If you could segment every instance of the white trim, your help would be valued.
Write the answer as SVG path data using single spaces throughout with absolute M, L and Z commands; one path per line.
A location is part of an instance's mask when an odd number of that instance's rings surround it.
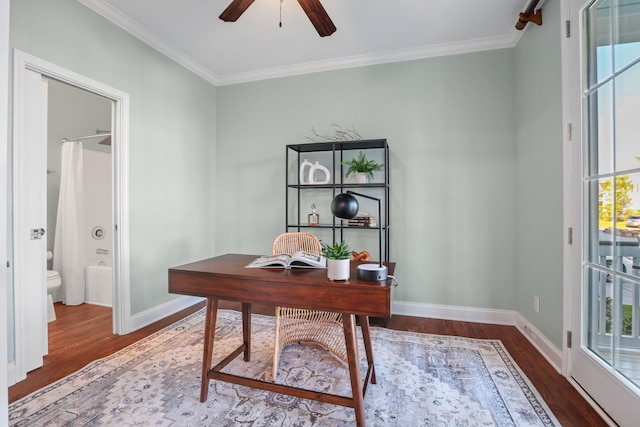
M 394 301 L 392 308 L 393 314 L 441 319 L 495 324 L 515 326 L 515 318 L 517 312 L 510 310 L 489 309 L 459 306 L 428 304 Z
M 117 226 L 118 232 L 114 234 L 114 277 L 116 277 L 114 291 L 114 334 L 125 334 L 131 331 L 130 298 L 129 232 L 129 196 L 128 192 L 129 172 L 128 162 L 129 144 L 129 95 L 126 93 L 16 49 L 14 49 L 14 92 L 17 93 L 21 75 L 26 70 L 30 70 L 46 76 L 104 97 L 113 101 L 114 105 L 114 116 L 112 134 L 114 138 L 113 150 L 114 174 L 114 227 Z M 14 122 L 20 121 L 18 115 L 21 110 L 17 99 L 13 104 Z
M 392 314 L 429 318 L 493 324 L 515 326 L 531 343 L 551 365 L 560 374 L 563 360 L 562 353 L 550 341 L 518 312 L 511 310 L 487 309 L 470 307 L 415 303 L 398 301 L 393 301 Z
M 204 300 L 204 298 L 188 296 L 180 296 L 165 303 L 153 307 L 140 313 L 133 315 L 131 318 L 132 331 L 140 329 L 155 322 L 163 319 L 170 315 L 192 306 Z
M 571 87 L 572 83 L 571 72 L 571 39 L 565 34 L 561 34 L 562 43 L 561 50 L 562 80 L 562 100 L 563 134 L 563 231 L 573 227 L 573 235 L 582 232 L 572 223 L 573 219 L 571 194 L 573 194 L 572 171 L 573 148 L 568 133 L 569 126 L 572 126 L 572 133 L 580 132 L 578 124 L 573 129 L 573 122 Z M 570 350 L 567 346 L 566 331 L 572 330 L 572 312 L 573 308 L 572 285 L 573 276 L 572 269 L 573 246 L 568 243 L 568 239 L 563 239 L 563 330 L 564 334 L 563 341 L 563 361 L 562 372 L 565 377 L 569 377 L 569 354 Z M 571 17 L 571 9 L 570 2 L 561 2 L 561 22 L 568 22 Z M 577 26 L 574 22 L 572 31 L 577 32 Z M 561 25 L 561 32 L 566 31 L 565 27 Z M 577 342 L 579 337 L 575 336 Z
M 15 362 L 11 363 L 7 363 L 7 386 L 11 386 L 26 378 L 26 374 L 20 372 L 16 363 Z
M 515 325 L 518 329 L 555 369 L 559 374 L 563 375 L 563 352 L 554 345 L 531 323 L 523 316 L 519 313 L 516 313 L 515 321 Z
M 249 72 L 232 74 L 216 77 L 216 85 L 221 86 L 298 75 L 335 70 L 352 68 L 422 59 L 490 50 L 515 47 L 523 32 L 514 29 L 509 36 L 483 39 L 400 50 L 332 59 L 258 70 Z
M 3 172 L 0 176 L 0 243 L 0 291 L 0 311 L 3 315 L 0 318 L 0 349 L 0 426 L 8 422 L 8 358 L 7 349 L 8 331 L 7 306 L 8 285 L 6 264 L 8 260 L 7 256 L 8 208 L 8 191 L 7 172 L 9 168 L 8 155 L 8 141 L 9 69 L 10 42 L 9 44 L 10 0 L 0 0 L 0 168 Z
M 221 86 L 304 74 L 397 62 L 498 49 L 515 47 L 526 29 L 520 31 L 512 28 L 509 34 L 504 36 L 413 48 L 319 61 L 224 75 L 216 75 L 196 61 L 169 44 L 143 25 L 124 14 L 103 0 L 77 0 L 82 4 L 176 62 L 195 74 L 216 86 Z
M 114 303 L 113 326 L 114 333 L 123 335 L 131 332 L 130 257 L 129 188 L 129 95 L 121 92 L 119 97 L 113 104 L 113 113 L 112 134 L 117 138 L 112 145 L 113 192 L 112 199 L 114 229 L 114 278 L 113 299 Z
M 614 427 L 620 427 L 610 417 L 598 404 L 588 393 L 586 393 L 579 383 L 574 380 L 571 376 L 567 376 L 568 381 L 578 392 L 587 402 L 600 416 L 609 426 Z

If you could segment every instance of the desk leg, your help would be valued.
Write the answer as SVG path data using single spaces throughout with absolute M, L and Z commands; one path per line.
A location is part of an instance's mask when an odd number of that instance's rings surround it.
M 374 360 L 373 352 L 371 344 L 370 336 L 369 321 L 369 316 L 360 316 L 360 320 L 367 360 L 371 370 L 371 383 L 376 384 L 376 380 Z
M 202 370 L 201 391 L 200 402 L 206 402 L 208 395 L 208 390 L 209 384 L 208 373 L 211 367 L 213 353 L 214 337 L 216 324 L 218 303 L 218 299 L 208 298 L 207 300 L 205 326 L 204 344 Z
M 353 401 L 356 419 L 356 425 L 359 427 L 364 427 L 365 423 L 363 392 L 361 386 L 361 380 L 359 366 L 359 361 L 356 336 L 355 321 L 354 315 L 343 313 L 343 325 L 348 361 Z
M 251 303 L 242 303 L 243 332 L 243 342 L 245 347 L 244 352 L 244 361 L 250 361 L 250 355 L 251 333 Z

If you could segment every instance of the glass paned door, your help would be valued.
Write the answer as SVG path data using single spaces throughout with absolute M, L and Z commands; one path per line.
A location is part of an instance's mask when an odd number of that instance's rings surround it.
M 582 221 L 583 225 L 580 290 L 580 347 L 571 351 L 571 375 L 620 425 L 625 425 L 638 415 L 640 400 L 640 2 L 636 0 L 596 0 L 582 4 L 576 11 L 581 25 L 580 41 L 582 80 L 580 91 L 583 129 L 582 136 Z

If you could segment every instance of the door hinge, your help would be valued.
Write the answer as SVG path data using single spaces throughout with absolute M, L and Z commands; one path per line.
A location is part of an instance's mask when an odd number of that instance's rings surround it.
M 573 124 L 569 123 L 567 125 L 567 139 L 568 141 L 572 141 L 572 125 Z
M 565 23 L 566 38 L 570 38 L 571 37 L 571 33 L 570 22 L 568 19 Z
M 6 267 L 9 268 L 10 268 L 10 261 L 7 261 L 6 263 Z
M 571 331 L 567 331 L 566 339 L 567 347 L 568 348 L 572 348 L 572 333 Z
M 568 229 L 568 233 L 567 237 L 568 239 L 568 243 L 570 246 L 573 242 L 573 231 L 572 227 L 569 227 Z

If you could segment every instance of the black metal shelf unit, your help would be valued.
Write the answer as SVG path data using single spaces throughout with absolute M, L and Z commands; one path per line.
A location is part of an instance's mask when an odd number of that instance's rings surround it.
M 330 229 L 333 243 L 344 238 L 347 233 L 358 233 L 373 229 L 377 243 L 379 229 L 382 229 L 383 247 L 383 261 L 389 262 L 390 223 L 389 196 L 390 192 L 389 175 L 389 147 L 386 139 L 325 142 L 286 145 L 286 175 L 285 201 L 285 231 L 311 231 L 326 232 Z M 349 226 L 347 221 L 338 219 L 330 214 L 330 202 L 336 195 L 347 191 L 351 190 L 380 199 L 382 218 L 376 218 L 376 226 Z M 345 178 L 347 168 L 342 163 L 358 155 L 361 150 L 367 157 L 384 164 L 382 174 L 376 175 L 376 181 L 369 183 L 357 183 Z M 327 168 L 330 173 L 329 182 L 320 184 L 301 182 L 300 166 L 309 158 Z M 324 202 L 319 207 L 322 212 L 319 225 L 308 225 L 306 213 L 302 211 L 302 201 L 313 197 L 324 198 Z M 352 242 L 358 239 L 357 235 L 349 234 L 348 240 Z M 373 259 L 377 259 L 377 249 L 369 251 Z

